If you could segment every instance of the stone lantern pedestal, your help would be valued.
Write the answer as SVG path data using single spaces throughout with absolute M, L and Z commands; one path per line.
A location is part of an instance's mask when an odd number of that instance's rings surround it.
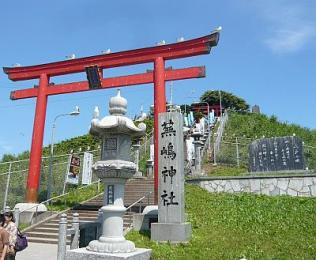
M 134 243 L 125 239 L 123 235 L 123 216 L 126 211 L 123 200 L 124 196 L 125 184 L 128 179 L 133 177 L 136 167 L 134 163 L 120 160 L 99 161 L 95 164 L 93 169 L 96 174 L 104 184 L 105 188 L 104 199 L 104 206 L 100 209 L 103 213 L 103 225 L 102 234 L 99 240 L 95 240 L 90 242 L 87 248 L 87 250 L 104 253 L 129 253 L 135 251 L 135 247 Z

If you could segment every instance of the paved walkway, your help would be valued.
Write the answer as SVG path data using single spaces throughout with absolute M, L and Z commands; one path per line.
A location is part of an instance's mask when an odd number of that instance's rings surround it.
M 57 258 L 57 245 L 49 244 L 34 243 L 28 242 L 28 247 L 24 250 L 20 252 L 18 252 L 16 256 L 16 260 L 38 260 L 36 259 L 43 260 L 56 260 Z

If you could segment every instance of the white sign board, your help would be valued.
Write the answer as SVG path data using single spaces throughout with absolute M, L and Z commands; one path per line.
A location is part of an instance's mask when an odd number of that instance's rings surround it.
M 80 157 L 77 155 L 70 155 L 69 161 L 67 169 L 66 178 L 66 183 L 77 185 L 78 185 L 79 181 L 80 165 Z
M 84 152 L 83 164 L 82 177 L 82 184 L 91 184 L 92 178 L 92 170 L 93 158 L 93 154 L 88 152 Z

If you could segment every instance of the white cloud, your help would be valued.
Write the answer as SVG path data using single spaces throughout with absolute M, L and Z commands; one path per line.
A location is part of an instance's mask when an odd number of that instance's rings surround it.
M 279 53 L 284 53 L 297 51 L 301 49 L 313 38 L 315 34 L 315 30 L 314 29 L 307 26 L 304 26 L 306 27 L 294 29 L 290 28 L 281 28 L 274 31 L 273 34 L 264 41 L 267 46 L 273 51 Z
M 295 52 L 300 50 L 307 46 L 316 35 L 315 6 L 313 3 L 304 1 L 278 0 L 271 1 L 261 1 L 256 2 L 255 6 L 260 16 L 266 24 L 266 37 L 263 41 L 266 46 L 274 52 L 282 54 L 286 53 Z

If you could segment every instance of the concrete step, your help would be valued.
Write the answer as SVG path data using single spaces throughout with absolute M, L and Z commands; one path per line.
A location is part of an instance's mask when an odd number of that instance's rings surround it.
M 82 222 L 89 222 L 96 221 L 97 219 L 97 217 L 80 217 L 80 214 L 79 217 L 79 221 Z M 53 219 L 48 222 L 55 223 L 59 223 L 60 219 Z M 69 221 L 71 224 L 72 220 L 73 219 L 68 219 L 68 223 Z
M 58 239 L 46 238 L 47 239 L 33 237 L 29 237 L 31 238 L 28 238 L 28 242 L 38 243 L 53 244 L 58 244 Z M 67 245 L 70 245 L 70 241 L 67 241 Z
M 36 227 L 30 232 L 39 232 L 54 233 L 58 233 L 59 231 L 58 227 L 54 228 L 55 227 Z
M 27 232 L 30 242 L 41 243 L 58 244 L 58 232 L 60 216 L 43 223 L 40 225 Z M 79 219 L 81 223 L 94 222 L 97 220 L 98 214 L 98 209 L 103 206 L 103 193 L 100 196 L 89 201 L 67 212 L 68 223 L 67 227 L 70 228 L 71 227 L 72 215 L 74 213 L 79 213 Z M 124 200 L 126 206 L 130 205 L 145 195 L 149 192 L 154 190 L 154 183 L 153 179 L 148 180 L 144 179 L 131 179 L 126 184 Z M 138 206 L 141 205 L 142 207 L 146 206 L 148 202 L 152 205 L 154 204 L 154 194 L 152 193 L 149 197 L 149 201 L 147 197 L 140 203 L 136 204 L 132 209 L 138 211 Z M 124 222 L 124 229 L 128 228 L 132 224 L 133 218 L 133 212 L 128 212 L 123 216 Z
M 31 238 L 40 238 L 47 239 L 45 238 L 52 239 L 58 239 L 58 232 L 56 233 L 49 233 L 33 231 L 31 232 L 26 232 L 27 237 L 29 238 L 33 237 Z M 70 238 L 70 235 L 68 235 L 67 238 Z

